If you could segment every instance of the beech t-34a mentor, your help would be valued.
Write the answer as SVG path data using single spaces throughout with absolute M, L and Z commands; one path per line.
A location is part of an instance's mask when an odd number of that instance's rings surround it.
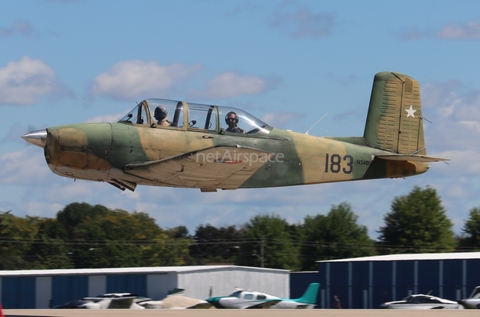
M 197 188 L 204 192 L 214 192 L 218 189 L 259 188 L 383 178 L 405 177 L 424 173 L 430 168 L 428 163 L 447 160 L 426 155 L 419 82 L 410 77 L 396 72 L 382 72 L 375 75 L 364 133 L 363 137 L 318 137 L 272 127 L 246 112 L 235 108 L 157 99 L 144 100 L 117 123 L 85 123 L 56 126 L 21 136 L 27 141 L 43 148 L 48 167 L 56 174 L 71 178 L 106 182 L 123 190 L 133 190 L 139 185 Z

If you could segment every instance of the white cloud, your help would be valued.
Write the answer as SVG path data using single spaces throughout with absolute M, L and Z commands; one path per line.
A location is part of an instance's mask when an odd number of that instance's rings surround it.
M 450 108 L 454 105 L 458 103 L 459 96 L 457 94 L 457 90 L 462 87 L 460 81 L 449 81 L 443 83 L 433 82 L 429 82 L 422 84 L 421 88 L 421 92 L 422 104 L 423 108 L 433 108 L 433 110 L 427 110 L 430 112 L 440 108 L 443 109 L 442 113 L 447 116 L 451 114 L 452 110 L 444 110 Z
M 298 119 L 301 115 L 297 113 L 289 112 L 270 112 L 265 114 L 262 118 L 263 121 L 275 127 L 280 128 L 284 127 L 286 123 L 290 122 L 290 121 Z
M 447 149 L 453 151 L 452 155 L 462 155 L 468 151 L 472 151 L 472 144 L 475 144 L 480 136 L 480 125 L 476 122 L 480 120 L 480 91 L 470 91 L 461 95 L 458 93 L 464 88 L 459 82 L 449 81 L 451 82 L 441 83 L 430 82 L 423 85 L 422 94 L 422 99 L 424 107 L 423 111 L 423 115 L 428 121 L 424 121 L 425 132 L 427 141 L 427 149 L 438 149 L 437 152 Z M 476 164 L 469 164 L 468 170 Z M 477 155 L 471 152 L 466 155 Z
M 51 173 L 44 159 L 43 150 L 38 147 L 32 145 L 26 147 L 19 151 L 2 154 L 0 157 L 0 165 L 3 167 L 0 170 L 0 184 L 18 185 L 35 184 L 41 184 L 46 181 L 47 175 Z
M 281 28 L 286 30 L 292 38 L 296 39 L 298 38 L 307 37 L 318 38 L 325 37 L 331 34 L 335 25 L 335 15 L 331 13 L 314 13 L 307 9 L 301 9 L 291 13 L 277 13 L 273 19 L 272 26 Z
M 413 28 L 411 29 L 406 30 L 399 34 L 399 38 L 406 41 L 417 40 L 427 35 L 423 32 L 415 28 Z
M 452 23 L 448 24 L 443 28 L 437 32 L 437 36 L 444 39 L 457 39 L 476 40 L 480 39 L 480 23 L 479 19 L 474 21 L 470 21 L 465 24 L 467 25 L 460 25 L 456 23 Z
M 71 93 L 65 90 L 58 81 L 55 71 L 45 63 L 39 59 L 33 59 L 27 56 L 23 56 L 19 61 L 11 61 L 4 67 L 0 69 L 0 105 L 30 105 L 35 103 L 43 96 L 68 95 Z
M 247 75 L 234 72 L 225 72 L 217 75 L 207 83 L 205 91 L 201 92 L 191 93 L 194 95 L 209 98 L 229 98 L 244 95 L 253 95 L 261 93 L 278 85 L 280 81 L 278 78 L 272 78 L 268 79 L 259 77 L 254 75 Z
M 24 202 L 24 210 L 26 215 L 33 216 L 49 218 L 55 218 L 58 211 L 62 210 L 66 206 L 59 203 L 51 202 L 47 202 L 40 200 Z
M 460 121 L 459 124 L 464 126 L 471 130 L 473 130 L 478 133 L 480 133 L 480 122 L 476 121 L 468 120 L 464 121 Z
M 427 30 L 421 30 L 417 28 L 413 28 L 403 31 L 399 36 L 400 39 L 408 41 L 413 40 L 417 40 L 423 38 L 427 38 L 436 37 L 441 39 L 452 40 L 460 39 L 465 40 L 476 40 L 480 39 L 480 20 L 473 20 L 475 21 L 470 21 L 465 24 L 455 23 L 447 23 L 444 27 L 437 31 Z
M 31 36 L 33 33 L 33 27 L 28 22 L 21 20 L 16 20 L 12 25 L 11 27 L 1 27 L 0 30 L 0 37 L 9 37 L 18 35 L 25 36 Z
M 131 100 L 145 97 L 148 94 L 168 94 L 174 87 L 174 86 L 183 82 L 198 74 L 203 67 L 199 64 L 189 67 L 182 64 L 174 64 L 165 66 L 160 65 L 156 62 L 147 62 L 139 60 L 129 60 L 117 63 L 109 70 L 97 76 L 92 85 L 90 91 L 91 95 L 98 95 L 105 96 L 120 100 Z
M 98 116 L 85 120 L 86 123 L 90 123 L 107 122 L 115 122 L 119 121 L 122 117 L 126 115 L 131 109 L 125 109 L 125 110 L 116 114 L 110 114 L 106 115 Z
M 44 199 L 48 201 L 55 201 L 70 202 L 76 201 L 80 197 L 91 197 L 96 194 L 105 187 L 108 187 L 112 185 L 104 183 L 90 181 L 76 180 L 68 178 L 62 178 L 57 180 L 57 182 L 51 184 L 47 192 L 44 196 Z M 56 178 L 61 177 L 56 175 L 55 175 Z

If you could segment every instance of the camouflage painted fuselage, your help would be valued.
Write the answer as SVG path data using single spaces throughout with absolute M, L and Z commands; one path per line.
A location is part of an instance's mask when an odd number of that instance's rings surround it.
M 136 185 L 142 185 L 199 188 L 203 191 L 214 191 L 221 189 L 254 188 L 311 184 L 368 179 L 406 177 L 427 172 L 430 162 L 443 160 L 426 156 L 418 82 L 407 76 L 397 73 L 383 72 L 375 76 L 364 137 L 344 137 L 322 138 L 257 124 L 252 131 L 242 134 L 228 133 L 222 126 L 222 115 L 233 108 L 222 110 L 223 107 L 191 105 L 177 101 L 174 123 L 167 127 L 157 125 L 153 120 L 147 99 L 140 104 L 125 119 L 115 123 L 91 123 L 67 125 L 48 128 L 43 145 L 46 160 L 51 170 L 58 175 L 79 179 L 107 182 L 121 189 L 135 190 Z M 192 120 L 196 110 L 206 115 L 207 121 L 202 120 L 199 127 L 194 127 L 198 120 Z M 255 120 L 245 115 L 244 121 Z M 23 137 L 28 141 L 28 135 Z

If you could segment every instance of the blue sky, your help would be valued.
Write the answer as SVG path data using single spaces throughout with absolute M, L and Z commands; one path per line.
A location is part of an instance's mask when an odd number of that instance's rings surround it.
M 458 235 L 471 208 L 480 207 L 479 160 L 478 140 L 480 136 L 480 82 L 478 78 L 480 45 L 480 2 L 472 1 L 252 1 L 190 0 L 162 1 L 19 0 L 0 2 L 0 110 L 2 114 L 0 139 L 0 211 L 11 210 L 14 215 L 52 217 L 68 203 L 80 202 L 149 213 L 164 228 L 186 225 L 192 235 L 197 226 L 209 223 L 215 226 L 242 225 L 255 215 L 275 213 L 293 223 L 300 223 L 306 215 L 326 214 L 332 206 L 347 201 L 374 239 L 395 197 L 408 194 L 415 186 L 436 188 Z M 239 107 L 277 127 L 305 132 L 326 112 L 326 117 L 310 131 L 310 135 L 345 136 L 362 136 L 374 74 L 381 71 L 399 71 L 420 81 L 424 115 L 431 123 L 424 123 L 428 154 L 452 159 L 449 164 L 435 163 L 425 175 L 405 179 L 379 180 L 266 189 L 202 193 L 198 190 L 151 187 L 138 187 L 134 193 L 121 191 L 108 184 L 73 180 L 56 176 L 47 167 L 42 150 L 22 140 L 21 134 L 59 124 L 97 121 L 116 121 L 143 99 L 155 97 Z

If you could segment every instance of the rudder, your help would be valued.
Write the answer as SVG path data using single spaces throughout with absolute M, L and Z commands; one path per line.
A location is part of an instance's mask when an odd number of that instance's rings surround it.
M 310 283 L 303 296 L 295 300 L 297 302 L 309 304 L 314 305 L 316 304 L 317 300 L 318 293 L 320 285 L 319 283 Z
M 404 74 L 393 72 L 380 72 L 375 75 L 372 90 L 367 119 L 364 133 L 364 137 L 368 145 L 375 148 L 400 154 L 407 154 L 426 155 L 423 126 L 423 121 L 420 94 L 420 86 L 418 81 Z

